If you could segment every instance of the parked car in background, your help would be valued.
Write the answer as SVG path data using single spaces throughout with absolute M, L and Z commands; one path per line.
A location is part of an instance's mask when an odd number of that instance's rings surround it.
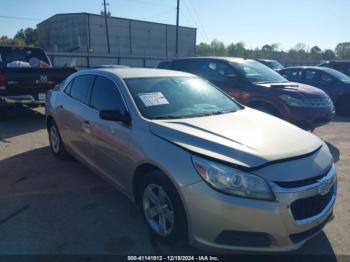
M 334 162 L 327 145 L 318 137 L 277 118 L 241 105 L 206 80 L 187 73 L 166 70 L 125 68 L 81 71 L 71 76 L 60 86 L 49 92 L 46 105 L 47 125 L 51 149 L 55 157 L 64 158 L 70 154 L 104 177 L 138 204 L 151 233 L 157 239 L 171 243 L 186 243 L 209 250 L 284 251 L 297 249 L 321 231 L 323 227 L 333 219 L 333 208 L 336 200 L 337 182 Z
M 280 70 L 284 68 L 285 68 L 281 63 L 275 60 L 261 59 L 257 59 L 257 61 L 261 63 L 278 72 Z
M 95 69 L 101 69 L 116 68 L 129 68 L 129 66 L 123 65 L 116 65 L 110 64 L 112 65 L 97 65 L 92 68 Z
M 161 61 L 157 66 L 157 68 L 162 69 L 170 69 L 171 67 L 171 60 L 163 60 L 165 61 Z
M 334 107 L 332 102 L 328 95 L 321 90 L 304 84 L 290 82 L 279 74 L 268 67 L 254 60 L 238 58 L 206 57 L 201 58 L 188 58 L 176 59 L 169 62 L 168 66 L 170 69 L 192 73 L 200 76 L 208 80 L 223 90 L 238 101 L 245 105 L 268 113 L 281 118 L 305 129 L 313 129 L 318 126 L 326 124 L 332 119 L 334 112 Z
M 324 67 L 312 67 L 291 67 L 280 71 L 280 74 L 287 78 L 288 80 L 292 81 L 306 84 L 314 86 L 321 89 L 329 95 L 333 101 L 335 105 L 337 113 L 341 115 L 350 115 L 350 77 L 336 70 L 330 68 Z
M 53 68 L 48 57 L 42 49 L 30 47 L 4 46 L 0 46 L 0 113 L 4 113 L 4 108 L 16 105 L 25 105 L 34 107 L 45 103 L 46 92 L 51 89 L 56 85 L 60 83 L 70 75 L 78 70 L 74 68 L 65 67 L 63 68 Z
M 318 66 L 332 68 L 341 72 L 349 76 L 350 76 L 350 60 L 333 60 L 321 64 Z

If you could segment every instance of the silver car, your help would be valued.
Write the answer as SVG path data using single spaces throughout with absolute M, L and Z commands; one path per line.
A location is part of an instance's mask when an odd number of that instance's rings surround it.
M 147 224 L 156 237 L 167 242 L 188 242 L 194 246 L 210 250 L 285 251 L 297 249 L 314 236 L 333 218 L 333 207 L 336 199 L 337 181 L 334 162 L 327 145 L 316 136 L 277 118 L 241 105 L 207 81 L 187 73 L 155 69 L 119 68 L 81 71 L 72 75 L 48 94 L 46 103 L 47 127 L 52 151 L 55 156 L 64 159 L 70 155 L 82 162 L 112 183 L 139 206 Z

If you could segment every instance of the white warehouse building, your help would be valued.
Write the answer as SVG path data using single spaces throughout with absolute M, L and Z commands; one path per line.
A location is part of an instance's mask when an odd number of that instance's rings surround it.
M 47 51 L 53 52 L 103 54 L 107 54 L 108 50 L 107 37 L 104 16 L 100 15 L 85 13 L 70 13 L 66 14 L 57 14 L 51 17 L 37 25 L 40 46 Z M 154 57 L 160 57 L 164 58 L 171 57 L 175 57 L 175 48 L 176 26 L 172 25 L 121 18 L 115 17 L 108 17 L 108 22 L 110 50 L 110 55 L 121 56 Z M 184 27 L 179 27 L 179 40 L 178 55 L 182 57 L 185 56 L 195 56 L 196 46 L 196 28 Z

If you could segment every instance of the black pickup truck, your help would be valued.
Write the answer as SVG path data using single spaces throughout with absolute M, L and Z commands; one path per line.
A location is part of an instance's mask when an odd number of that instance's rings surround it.
M 32 107 L 34 107 L 45 103 L 46 92 L 51 89 L 77 70 L 71 67 L 53 68 L 49 59 L 45 52 L 40 48 L 9 46 L 0 46 L 0 113 L 5 110 L 5 108 L 15 105 L 26 105 Z

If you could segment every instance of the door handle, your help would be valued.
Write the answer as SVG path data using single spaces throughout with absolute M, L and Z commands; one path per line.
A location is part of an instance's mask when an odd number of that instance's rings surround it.
M 82 129 L 86 132 L 84 133 L 91 134 L 91 129 L 90 131 L 91 126 L 89 122 L 88 121 L 84 121 L 83 125 L 82 123 Z

